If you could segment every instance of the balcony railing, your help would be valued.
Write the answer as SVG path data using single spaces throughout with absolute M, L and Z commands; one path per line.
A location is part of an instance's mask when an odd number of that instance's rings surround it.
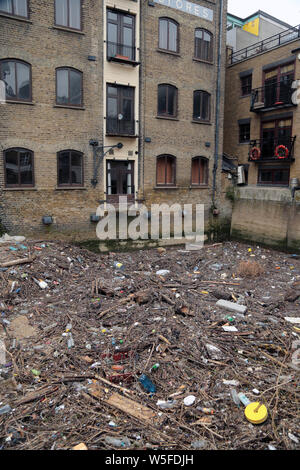
M 122 44 L 108 41 L 107 44 L 107 58 L 109 61 L 126 62 L 135 62 L 136 56 L 136 49 L 135 47 Z
M 286 161 L 290 162 L 294 160 L 294 147 L 296 136 L 292 137 L 282 137 L 275 139 L 258 139 L 250 141 L 249 150 L 249 161 L 254 161 L 258 162 L 267 161 L 273 161 L 282 162 Z
M 283 107 L 292 105 L 292 95 L 295 90 L 292 87 L 293 80 L 289 80 L 274 84 L 266 84 L 265 86 L 258 88 L 252 90 L 252 95 L 251 100 L 250 111 L 258 112 L 272 108 Z
M 293 27 L 288 29 L 282 32 L 247 47 L 232 53 L 229 57 L 229 64 L 233 64 L 250 58 L 264 52 L 293 41 L 300 37 L 300 25 Z
M 134 120 L 130 120 L 115 118 L 107 117 L 106 120 L 106 133 L 109 135 L 122 135 L 127 136 L 125 135 L 134 136 L 135 134 L 135 122 Z

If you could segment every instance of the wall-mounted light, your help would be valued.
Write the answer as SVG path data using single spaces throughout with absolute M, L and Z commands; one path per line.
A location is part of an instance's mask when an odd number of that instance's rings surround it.
M 90 221 L 94 223 L 97 222 L 101 221 L 100 220 L 100 216 L 99 216 L 95 214 L 91 214 L 90 217 Z
M 50 216 L 43 216 L 42 219 L 43 224 L 46 225 L 51 225 L 53 222 L 53 218 Z

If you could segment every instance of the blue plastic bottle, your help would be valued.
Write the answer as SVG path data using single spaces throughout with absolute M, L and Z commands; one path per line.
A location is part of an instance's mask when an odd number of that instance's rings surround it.
M 156 392 L 156 388 L 155 386 L 145 374 L 142 374 L 139 379 L 139 381 L 144 388 L 147 392 L 151 393 L 151 394 Z

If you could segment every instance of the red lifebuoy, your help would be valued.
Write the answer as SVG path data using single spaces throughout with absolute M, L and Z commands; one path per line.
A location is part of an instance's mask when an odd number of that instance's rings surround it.
M 250 151 L 250 158 L 253 160 L 258 160 L 260 158 L 261 154 L 261 150 L 257 147 L 253 147 Z
M 288 157 L 289 153 L 289 152 L 288 148 L 283 145 L 278 145 L 275 150 L 275 156 L 279 159 L 284 159 Z M 279 154 L 280 150 L 283 150 L 285 154 L 283 156 L 280 152 Z

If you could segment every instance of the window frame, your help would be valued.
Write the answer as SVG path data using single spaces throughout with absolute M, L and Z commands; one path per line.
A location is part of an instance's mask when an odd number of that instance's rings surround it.
M 77 150 L 71 149 L 63 149 L 65 150 L 58 151 L 57 154 L 57 187 L 60 188 L 72 188 L 76 187 L 81 188 L 84 186 L 84 156 L 83 152 Z M 60 183 L 59 180 L 59 167 L 60 169 L 59 162 L 60 154 L 68 152 L 69 154 L 69 182 L 67 183 Z M 71 160 L 71 153 L 75 153 L 79 155 L 81 158 L 81 183 L 72 183 L 71 173 L 72 169 L 72 165 L 70 164 Z
M 117 135 L 134 136 L 136 135 L 135 110 L 135 98 L 136 88 L 133 86 L 124 85 L 120 85 L 115 83 L 107 83 L 106 86 L 106 135 Z M 121 114 L 125 111 L 121 111 L 123 104 L 124 96 L 121 90 L 128 89 L 132 89 L 132 95 L 130 98 L 131 102 L 131 106 L 132 120 L 127 122 L 132 122 L 133 126 L 133 130 L 132 134 L 127 134 L 120 131 L 115 133 L 113 132 L 109 132 L 107 123 L 108 119 L 112 119 L 108 114 L 108 98 L 116 98 L 109 95 L 109 87 L 117 88 L 117 95 L 116 99 L 117 105 L 117 115 Z M 124 98 L 129 99 L 129 96 Z
M 29 0 L 25 0 L 26 4 L 27 16 L 18 15 L 15 13 L 14 12 L 14 0 L 11 0 L 12 8 L 12 13 L 4 11 L 5 10 L 0 10 L 0 14 L 6 15 L 12 17 L 12 18 L 23 19 L 29 19 Z
M 83 31 L 83 20 L 82 16 L 83 6 L 83 0 L 80 0 L 80 12 L 79 10 L 80 18 L 80 28 L 76 28 L 69 26 L 70 22 L 70 0 L 67 0 L 67 21 L 68 25 L 66 26 L 67 25 L 58 24 L 56 21 L 56 4 L 58 0 L 54 0 L 54 25 L 59 28 L 62 28 L 67 29 L 73 31 Z
M 249 122 L 247 123 L 239 123 L 239 143 L 249 143 L 251 139 L 251 123 Z M 249 139 L 241 139 L 242 131 L 241 133 L 243 125 L 244 126 L 249 126 Z
M 252 80 L 253 76 L 252 73 L 240 78 L 241 90 L 241 95 L 242 97 L 251 95 L 252 91 Z M 248 79 L 248 81 L 250 77 L 251 79 L 251 81 L 245 85 L 244 86 L 243 81 Z M 249 89 L 249 85 L 250 87 L 250 92 Z
M 204 187 L 208 186 L 209 176 L 209 160 L 207 157 L 201 156 L 196 156 L 192 158 L 191 163 L 191 179 L 190 181 L 191 187 Z M 195 161 L 199 161 L 199 162 L 203 161 L 205 163 L 204 174 L 204 180 L 201 184 L 200 179 L 201 174 L 200 171 L 200 163 L 199 165 L 199 182 L 197 183 L 193 183 L 193 162 Z
M 194 90 L 193 95 L 193 121 L 198 122 L 202 122 L 206 123 L 211 122 L 211 94 L 208 92 L 204 90 Z M 195 95 L 196 93 L 200 93 L 200 106 L 199 115 L 201 115 L 201 111 L 203 111 L 203 109 L 201 109 L 203 106 L 203 96 L 206 95 L 208 96 L 208 117 L 207 119 L 203 119 L 202 117 L 199 118 L 195 117 Z
M 56 95 L 55 100 L 56 106 L 59 106 L 73 108 L 83 108 L 84 104 L 83 103 L 83 74 L 84 73 L 79 70 L 72 67 L 65 66 L 56 68 L 55 73 Z M 72 71 L 78 73 L 81 77 L 81 102 L 80 104 L 76 104 L 70 103 L 70 72 Z M 64 70 L 68 71 L 68 103 L 59 103 L 58 100 L 58 94 L 57 96 L 58 88 L 58 71 L 61 71 Z
M 164 83 L 158 85 L 157 92 L 157 116 L 160 117 L 173 118 L 177 118 L 178 114 L 178 89 L 175 85 Z M 164 113 L 159 113 L 159 88 L 161 87 L 166 87 L 167 90 L 166 95 L 166 111 L 168 108 L 169 98 L 169 94 L 168 90 L 171 88 L 175 90 L 175 94 L 174 99 L 175 101 L 173 105 L 174 105 L 174 114 L 168 114 L 168 112 Z
M 180 50 L 180 45 L 179 30 L 180 32 L 179 24 L 177 21 L 169 17 L 160 17 L 158 23 L 158 50 L 164 52 L 166 52 L 172 54 L 178 55 Z M 161 21 L 167 21 L 168 28 L 167 33 L 167 49 L 160 47 L 160 39 Z M 176 50 L 174 51 L 170 49 L 169 48 L 169 44 L 170 40 L 169 36 L 169 26 L 170 22 L 176 26 Z
M 156 157 L 156 186 L 159 187 L 176 187 L 176 174 L 177 160 L 175 156 L 170 154 L 161 154 Z M 164 177 L 165 182 L 163 183 L 158 183 L 158 161 L 164 158 L 165 160 L 165 179 Z M 167 167 L 166 163 L 168 158 L 171 160 L 172 170 L 172 179 L 173 179 L 172 183 L 167 183 L 166 181 L 167 171 Z
M 127 47 L 132 47 L 132 58 L 127 59 L 130 61 L 136 61 L 136 15 L 128 12 L 119 10 L 109 7 L 107 7 L 106 12 L 106 42 L 107 46 L 110 42 L 108 39 L 108 32 L 109 34 L 108 27 L 109 23 L 113 24 L 117 26 L 117 37 L 118 35 L 117 50 L 118 46 Z M 121 18 L 126 16 L 130 16 L 133 20 L 133 24 L 130 28 L 132 31 L 132 46 L 126 46 L 121 42 L 122 33 L 124 28 L 124 24 Z M 116 13 L 118 17 L 116 22 L 109 20 L 108 16 L 108 12 Z M 107 51 L 107 58 L 113 57 L 108 54 L 108 46 Z
M 32 150 L 20 147 L 10 147 L 12 148 L 5 149 L 3 152 L 4 174 L 5 189 L 13 189 L 34 188 L 35 186 L 35 182 L 34 161 L 34 153 Z M 6 153 L 10 151 L 17 151 L 18 153 L 18 179 L 19 183 L 17 184 L 8 184 L 7 181 L 6 160 Z M 32 176 L 32 184 L 20 184 L 20 152 L 27 152 L 31 154 Z
M 264 168 L 258 168 L 257 179 L 257 185 L 260 186 L 276 186 L 287 187 L 289 186 L 290 178 L 290 168 L 287 166 L 283 167 L 279 167 L 275 168 L 276 167 Z M 288 179 L 287 183 L 281 183 L 283 182 L 276 183 L 274 180 L 274 173 L 277 171 L 287 171 L 288 173 Z M 261 172 L 264 171 L 270 171 L 272 174 L 272 181 L 270 182 L 262 182 L 260 181 L 261 177 Z
M 0 77 L 1 79 L 2 69 L 2 64 L 5 62 L 13 62 L 15 65 L 15 75 L 16 91 L 18 91 L 17 69 L 16 63 L 20 63 L 27 66 L 29 69 L 29 83 L 30 95 L 28 99 L 24 99 L 17 97 L 19 96 L 13 97 L 8 97 L 5 92 L 5 96 L 7 101 L 22 103 L 31 103 L 32 101 L 32 69 L 31 64 L 25 61 L 18 59 L 10 58 L 0 59 Z
M 196 28 L 194 32 L 194 59 L 208 63 L 213 63 L 213 59 L 214 53 L 213 55 L 214 41 L 214 37 L 213 33 L 208 30 L 204 28 Z M 207 59 L 197 56 L 197 50 L 201 49 L 200 50 L 203 55 L 204 46 L 202 43 L 202 45 L 197 47 L 197 40 L 202 41 L 203 44 L 204 42 L 204 38 L 200 39 L 196 37 L 196 32 L 200 30 L 203 34 L 206 33 L 210 36 L 209 47 L 209 58 Z

